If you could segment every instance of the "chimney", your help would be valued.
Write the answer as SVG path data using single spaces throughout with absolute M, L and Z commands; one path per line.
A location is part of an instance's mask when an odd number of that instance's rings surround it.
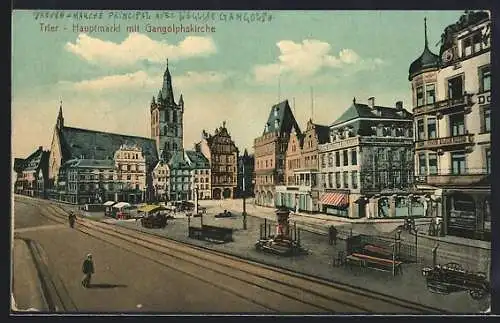
M 371 109 L 374 109 L 375 105 L 375 97 L 369 97 L 368 100 L 368 104 Z
M 43 150 L 43 146 L 39 146 L 38 150 L 42 151 Z
M 396 105 L 396 109 L 398 110 L 402 110 L 403 108 L 403 102 L 401 101 L 397 101 L 395 105 Z

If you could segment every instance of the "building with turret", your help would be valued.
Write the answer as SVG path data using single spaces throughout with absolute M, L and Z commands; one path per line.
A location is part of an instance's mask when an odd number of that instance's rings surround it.
M 415 170 L 417 187 L 427 193 L 433 216 L 443 219 L 445 233 L 459 236 L 489 239 L 491 235 L 491 184 L 490 180 L 491 164 L 491 55 L 491 20 L 490 13 L 485 11 L 466 11 L 457 22 L 446 27 L 441 37 L 441 44 L 438 55 L 432 53 L 428 45 L 426 24 L 424 21 L 424 51 L 409 67 L 409 78 L 412 92 L 415 135 Z
M 172 85 L 172 78 L 169 69 L 167 59 L 167 66 L 164 75 L 162 88 L 160 89 L 157 98 L 153 97 L 150 107 L 151 123 L 151 138 L 155 140 L 158 151 L 158 156 L 163 160 L 168 162 L 175 152 L 183 152 L 183 125 L 184 101 L 181 93 L 177 104 L 175 100 Z

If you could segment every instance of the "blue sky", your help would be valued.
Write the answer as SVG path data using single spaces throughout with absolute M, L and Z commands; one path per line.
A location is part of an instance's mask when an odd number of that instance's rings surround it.
M 170 20 L 131 20 L 109 19 L 106 11 L 101 20 L 35 19 L 34 11 L 14 11 L 12 22 L 12 142 L 13 156 L 24 157 L 41 145 L 49 149 L 60 100 L 62 100 L 66 125 L 149 137 L 149 104 L 160 88 L 167 57 L 172 75 L 176 99 L 183 93 L 185 104 L 184 127 L 185 148 L 190 149 L 195 141 L 199 141 L 203 128 L 212 133 L 224 120 L 238 148 L 252 150 L 253 139 L 261 134 L 271 106 L 281 100 L 295 101 L 295 114 L 301 128 L 311 116 L 316 123 L 331 124 L 350 104 L 354 96 L 361 103 L 374 96 L 378 105 L 392 106 L 401 99 L 407 109 L 411 109 L 408 67 L 422 52 L 424 43 L 423 17 L 427 17 L 429 45 L 433 52 L 438 53 L 436 45 L 444 28 L 459 18 L 461 11 L 271 11 L 272 21 L 250 23 L 243 21 L 206 21 L 216 29 L 214 33 L 152 33 L 145 30 L 147 23 L 153 26 L 192 25 L 204 26 L 206 22 L 180 21 L 177 11 Z M 120 25 L 120 32 L 82 33 L 73 31 L 73 25 Z M 44 33 L 40 29 L 40 22 L 58 26 L 58 31 Z M 127 33 L 126 26 L 139 23 L 139 33 Z

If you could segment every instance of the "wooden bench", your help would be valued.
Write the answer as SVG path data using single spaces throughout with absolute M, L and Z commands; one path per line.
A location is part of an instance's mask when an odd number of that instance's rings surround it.
M 365 260 L 354 255 L 348 255 L 346 258 L 346 260 L 347 264 L 351 264 L 349 265 L 355 264 L 362 268 L 366 267 L 366 263 Z
M 388 259 L 371 256 L 357 253 L 353 253 L 351 256 L 359 259 L 364 261 L 364 265 L 369 268 L 377 270 L 392 271 L 394 266 L 395 274 L 403 272 L 401 267 L 402 263 L 401 261 L 395 261 Z
M 233 229 L 231 228 L 220 227 L 207 225 L 203 225 L 202 227 L 189 227 L 189 237 L 201 240 L 205 239 L 218 241 L 227 242 L 233 241 Z
M 384 258 L 391 257 L 392 257 L 392 253 L 383 248 L 379 246 L 368 244 L 363 247 L 363 251 L 367 252 L 369 256 L 375 256 L 375 257 L 379 255 L 382 256 L 384 256 Z

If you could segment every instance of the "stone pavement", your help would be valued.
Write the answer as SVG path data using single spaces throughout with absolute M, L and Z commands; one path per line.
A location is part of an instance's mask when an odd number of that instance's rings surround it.
M 47 311 L 48 307 L 44 295 L 36 266 L 28 245 L 26 241 L 21 239 L 14 239 L 13 255 L 12 290 L 12 297 L 13 305 L 12 309 L 17 311 Z
M 332 261 L 337 252 L 345 249 L 345 241 L 341 239 L 336 246 L 330 246 L 326 235 L 327 227 L 333 224 L 339 229 L 368 234 L 383 235 L 393 234 L 399 223 L 359 223 L 353 224 L 337 220 L 328 220 L 292 215 L 290 220 L 297 223 L 297 227 L 302 228 L 301 235 L 302 245 L 310 251 L 309 255 L 285 258 L 256 251 L 254 245 L 259 237 L 259 229 L 265 218 L 271 222 L 275 221 L 274 209 L 257 207 L 247 203 L 247 230 L 242 230 L 241 205 L 238 205 L 238 200 L 224 201 L 200 201 L 200 205 L 207 207 L 207 214 L 203 219 L 204 224 L 214 225 L 234 228 L 234 242 L 222 244 L 191 239 L 187 237 L 188 221 L 179 214 L 180 218 L 169 220 L 166 229 L 145 229 L 140 225 L 140 221 L 130 220 L 118 220 L 106 218 L 105 222 L 159 235 L 239 256 L 276 266 L 369 289 L 400 298 L 442 308 L 455 313 L 477 313 L 489 307 L 489 299 L 474 302 L 466 292 L 460 292 L 448 295 L 442 295 L 431 293 L 427 290 L 425 281 L 421 274 L 421 269 L 432 262 L 432 243 L 425 243 L 424 237 L 419 237 L 419 253 L 420 263 L 403 265 L 403 275 L 394 277 L 389 273 L 374 271 L 363 271 L 341 267 L 332 267 Z M 451 261 L 464 263 L 460 253 L 448 255 L 444 242 L 438 251 L 438 263 L 444 264 Z M 489 267 L 489 259 L 484 258 L 479 262 L 473 257 L 466 262 L 466 269 L 478 270 L 479 267 L 485 269 Z M 218 219 L 213 216 L 226 209 L 236 214 L 233 218 L 222 218 Z M 415 237 L 403 232 L 402 237 L 404 241 L 413 241 Z M 200 218 L 191 218 L 191 225 L 200 226 Z M 479 270 L 485 272 L 489 274 L 489 270 Z
M 222 244 L 191 239 L 187 237 L 188 224 L 186 219 L 177 219 L 169 220 L 165 229 L 146 229 L 141 226 L 140 222 L 115 220 L 106 220 L 117 225 L 135 229 L 139 231 L 147 232 L 234 255 L 275 266 L 289 269 L 295 271 L 372 290 L 403 299 L 445 309 L 454 313 L 475 313 L 485 309 L 489 306 L 489 300 L 473 301 L 465 291 L 448 295 L 442 295 L 431 293 L 427 290 L 425 280 L 420 273 L 424 264 L 403 264 L 403 274 L 393 277 L 391 273 L 345 267 L 334 267 L 332 263 L 333 257 L 338 251 L 345 250 L 345 240 L 339 240 L 336 246 L 329 245 L 326 236 L 306 231 L 301 232 L 302 245 L 310 251 L 308 255 L 292 257 L 282 257 L 257 251 L 254 246 L 258 239 L 260 225 L 264 220 L 249 215 L 247 219 L 247 230 L 242 230 L 242 219 L 240 215 L 230 218 L 216 219 L 210 213 L 203 218 L 204 224 L 235 228 L 234 242 Z M 200 226 L 200 218 L 195 218 L 191 220 L 191 226 Z

